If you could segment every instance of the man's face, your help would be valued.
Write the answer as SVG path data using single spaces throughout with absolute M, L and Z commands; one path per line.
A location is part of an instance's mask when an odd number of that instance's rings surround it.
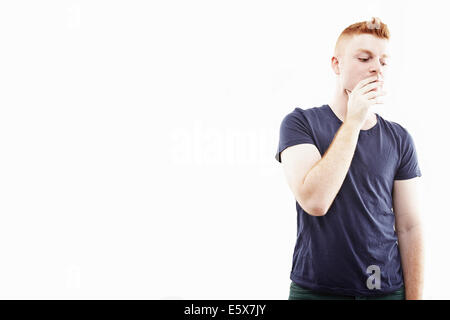
M 359 81 L 377 74 L 379 78 L 384 80 L 386 74 L 389 62 L 388 41 L 387 39 L 381 39 L 369 34 L 360 34 L 362 35 L 357 35 L 347 41 L 342 57 L 338 58 L 340 62 L 340 80 L 343 88 L 352 91 Z

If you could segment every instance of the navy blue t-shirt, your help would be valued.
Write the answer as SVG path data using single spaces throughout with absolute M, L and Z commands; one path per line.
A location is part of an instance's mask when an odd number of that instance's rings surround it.
M 349 169 L 341 187 L 330 208 L 324 216 L 312 216 L 305 212 L 296 200 L 297 220 L 297 238 L 294 250 L 290 279 L 301 286 L 320 292 L 347 295 L 363 295 L 370 296 L 390 293 L 401 288 L 403 284 L 403 276 L 397 238 L 392 201 L 393 180 L 409 179 L 421 175 L 414 143 L 408 131 L 396 122 L 386 120 L 376 113 L 377 124 L 368 130 L 360 130 L 357 145 Z M 322 156 L 329 147 L 342 123 L 328 104 L 307 109 L 296 108 L 284 117 L 281 124 L 279 145 L 275 158 L 281 163 L 280 153 L 289 146 L 306 143 L 315 145 Z

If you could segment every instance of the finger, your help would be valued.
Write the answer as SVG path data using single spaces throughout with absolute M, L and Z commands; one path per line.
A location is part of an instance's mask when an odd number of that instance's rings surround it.
M 374 99 L 374 98 L 386 95 L 386 91 L 371 91 L 363 95 L 366 97 L 366 98 L 370 100 L 370 99 Z
M 371 100 L 374 101 L 374 104 L 383 104 L 385 103 L 385 99 L 382 97 L 377 97 L 374 99 Z
M 364 86 L 369 83 L 374 81 L 378 79 L 378 76 L 376 75 L 369 77 L 360 81 L 355 87 L 353 90 L 353 91 L 358 89 Z
M 377 88 L 381 88 L 383 86 L 383 82 L 381 81 L 375 81 L 377 82 L 373 82 L 369 84 L 368 84 L 360 89 L 361 90 L 361 94 L 364 94 L 372 90 Z

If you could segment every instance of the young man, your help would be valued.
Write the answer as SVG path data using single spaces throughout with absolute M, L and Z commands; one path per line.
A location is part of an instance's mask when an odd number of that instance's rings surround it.
M 408 131 L 398 123 L 386 120 L 376 113 L 371 112 L 370 107 L 382 102 L 381 97 L 386 93 L 383 89 L 383 82 L 387 67 L 389 32 L 387 26 L 378 19 L 373 17 L 372 21 L 356 23 L 346 28 L 338 38 L 330 65 L 337 76 L 336 92 L 332 102 L 321 106 L 307 109 L 297 108 L 285 116 L 281 124 L 279 145 L 275 158 L 282 163 L 287 182 L 296 200 L 297 220 L 297 237 L 290 276 L 291 282 L 289 299 L 421 299 L 423 284 L 423 249 L 417 190 L 418 179 L 421 175 L 414 143 Z

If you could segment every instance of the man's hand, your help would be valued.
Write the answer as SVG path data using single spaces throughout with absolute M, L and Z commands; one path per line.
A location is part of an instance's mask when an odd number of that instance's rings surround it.
M 378 78 L 376 75 L 371 77 L 361 80 L 355 87 L 351 93 L 349 90 L 345 89 L 348 96 L 347 112 L 345 121 L 350 122 L 354 124 L 360 128 L 364 125 L 370 107 L 371 105 L 384 103 L 377 98 L 387 93 L 381 90 L 383 84 L 383 80 L 377 80 Z M 380 90 L 376 89 L 380 88 Z

